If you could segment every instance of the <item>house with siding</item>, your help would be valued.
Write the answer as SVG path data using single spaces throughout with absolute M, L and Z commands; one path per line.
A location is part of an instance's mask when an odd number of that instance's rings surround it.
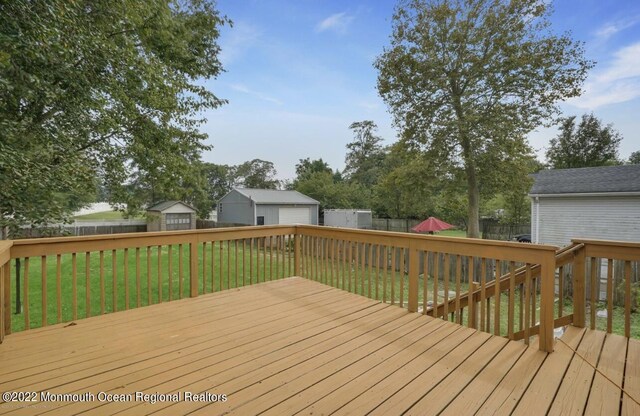
M 255 225 L 264 225 L 305 224 L 318 225 L 319 202 L 299 192 L 291 190 L 281 190 L 234 188 L 221 199 L 218 204 L 218 222 L 222 224 Z
M 637 241 L 640 237 L 640 165 L 614 166 L 586 168 L 544 170 L 534 175 L 534 184 L 529 195 L 531 199 L 531 216 L 532 242 L 562 246 L 569 244 L 574 238 L 587 238 L 629 241 Z

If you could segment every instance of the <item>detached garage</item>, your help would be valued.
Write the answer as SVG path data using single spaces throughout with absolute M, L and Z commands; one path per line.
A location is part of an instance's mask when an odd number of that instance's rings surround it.
M 319 202 L 296 191 L 239 188 L 235 188 L 224 196 L 218 203 L 218 222 L 222 224 L 255 225 L 276 225 L 305 224 L 318 225 Z

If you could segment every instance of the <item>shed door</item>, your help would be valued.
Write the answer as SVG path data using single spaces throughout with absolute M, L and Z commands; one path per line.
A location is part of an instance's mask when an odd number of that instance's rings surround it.
M 311 224 L 311 213 L 310 208 L 306 207 L 302 208 L 279 208 L 279 224 L 291 225 L 292 224 Z
M 166 216 L 166 231 L 175 230 L 187 230 L 191 229 L 191 214 L 187 213 L 167 213 Z

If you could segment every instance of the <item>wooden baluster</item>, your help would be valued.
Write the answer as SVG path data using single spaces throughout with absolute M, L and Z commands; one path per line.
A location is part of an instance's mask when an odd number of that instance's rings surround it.
M 501 274 L 501 261 L 496 259 L 495 264 L 495 268 L 494 272 L 495 276 L 494 287 L 494 335 L 500 336 L 501 332 L 501 322 L 500 318 L 501 300 L 500 280 Z
M 391 294 L 390 292 L 391 299 L 391 305 L 395 304 L 395 288 L 396 266 L 396 254 L 397 248 L 395 247 L 391 247 L 392 251 L 391 256 Z
M 443 306 L 444 304 L 443 313 L 443 319 L 448 320 L 448 316 L 449 310 L 448 306 L 449 302 L 449 291 L 450 269 L 450 255 L 447 253 L 445 253 L 444 258 L 444 266 L 443 277 L 444 283 L 443 287 L 444 293 L 444 297 Z
M 77 320 L 78 313 L 77 302 L 77 256 L 75 252 L 72 255 L 72 290 L 73 294 L 72 303 L 72 319 Z
M 367 277 L 368 275 L 368 298 L 372 298 L 372 277 L 371 275 L 373 267 L 373 244 L 369 244 L 368 264 L 367 273 L 368 271 Z
M 486 326 L 486 318 L 487 314 L 486 305 L 486 259 L 481 257 L 481 279 L 480 283 L 481 287 L 480 296 L 480 330 L 484 332 L 488 332 L 488 328 Z
M 62 304 L 61 297 L 62 299 L 61 280 L 61 255 L 57 253 L 56 258 L 56 298 L 57 314 L 56 318 L 58 323 L 62 322 Z
M 268 239 L 269 263 L 269 281 L 273 280 L 273 237 L 269 235 Z
M 610 333 L 612 332 L 613 304 L 613 259 L 608 259 L 607 268 L 607 332 Z
M 573 280 L 573 312 L 574 316 L 573 321 L 573 325 L 577 327 L 585 327 L 585 300 L 586 296 L 585 287 L 585 249 L 583 248 L 575 251 L 572 268 Z
M 227 254 L 226 258 L 227 262 L 226 264 L 227 268 L 227 288 L 231 288 L 230 284 L 231 282 L 230 278 L 231 262 L 230 256 L 231 250 L 231 245 L 230 240 L 226 240 L 226 250 Z
M 105 314 L 105 289 L 104 266 L 104 252 L 100 250 L 99 255 L 99 265 L 100 287 L 100 308 L 101 314 Z
M 219 246 L 219 251 L 218 249 L 219 257 L 219 268 L 220 282 L 220 286 L 221 290 L 224 290 L 224 285 L 223 270 L 224 272 L 223 265 L 223 242 L 222 240 L 218 242 Z
M 85 305 L 86 311 L 85 309 L 85 314 L 87 318 L 91 316 L 90 288 L 90 252 L 86 252 L 85 255 Z
M 179 295 L 179 299 L 182 299 L 183 295 L 183 245 L 179 243 L 178 248 L 178 270 L 178 283 Z
M 590 298 L 590 327 L 592 330 L 596 328 L 596 309 L 597 311 L 596 302 L 596 294 L 598 291 L 598 283 L 596 282 L 597 264 L 596 258 L 592 257 L 590 261 Z
M 460 308 L 461 283 L 462 265 L 462 259 L 460 255 L 456 255 L 456 290 L 455 309 L 456 307 L 455 316 L 455 320 L 458 324 L 462 325 L 462 318 Z
M 630 322 L 631 314 L 631 265 L 631 261 L 625 261 L 624 264 L 625 291 L 625 337 L 630 338 L 631 336 L 631 320 Z
M 425 315 L 427 314 L 428 304 L 428 287 L 429 265 L 428 267 L 429 259 L 429 253 L 425 251 L 423 254 L 423 309 L 422 314 Z
M 558 296 L 559 300 L 558 305 L 558 318 L 562 317 L 563 315 L 564 303 L 564 266 L 560 266 L 559 268 L 558 289 Z
M 366 254 L 367 250 L 366 243 L 362 243 L 361 247 L 360 260 L 360 293 L 363 297 L 365 293 L 365 285 L 366 263 Z
M 531 268 L 530 264 L 526 264 L 525 269 L 525 284 L 524 282 L 525 289 L 525 296 L 524 294 L 525 302 L 525 306 L 524 329 L 524 340 L 526 345 L 529 345 L 530 331 L 530 305 L 532 296 L 531 285 Z M 535 292 L 533 295 L 535 296 Z
M 129 298 L 130 294 L 129 285 L 129 261 L 128 248 L 124 248 L 124 274 L 125 296 L 125 310 L 128 310 L 130 305 L 129 304 Z
M 42 319 L 42 327 L 47 326 L 48 322 L 47 321 L 47 273 L 46 260 L 46 256 L 41 256 L 41 286 L 42 290 L 41 297 Z
M 242 285 L 245 286 L 246 284 L 246 277 L 245 279 L 246 271 L 246 255 L 245 257 L 246 249 L 246 239 L 243 239 L 242 242 Z
M 147 271 L 147 305 L 151 305 L 152 303 L 151 286 L 151 248 L 149 245 L 146 250 L 146 255 L 147 255 L 146 259 Z
M 387 301 L 387 292 L 388 270 L 388 246 L 385 245 L 382 249 L 383 253 L 383 302 L 386 303 Z
M 249 261 L 250 265 L 250 269 L 249 284 L 253 284 L 253 277 L 254 273 L 253 262 L 254 255 L 253 254 L 254 240 L 252 237 L 250 240 L 250 259 Z
M 238 286 L 238 276 L 239 270 L 238 266 L 239 262 L 238 249 L 238 240 L 234 240 L 234 253 L 235 273 L 235 279 L 234 279 L 236 289 Z
M 267 281 L 266 280 L 267 264 L 267 259 L 266 255 L 267 247 L 266 237 L 264 237 L 263 239 L 262 237 L 263 249 L 263 282 Z
M 514 339 L 514 335 L 515 303 L 515 293 L 516 267 L 515 262 L 511 261 L 509 265 L 510 269 L 509 292 L 508 322 L 508 335 L 509 339 Z
M 519 331 L 523 331 L 524 327 L 524 293 L 525 289 L 523 284 L 522 282 L 519 286 Z
M 334 286 L 334 282 L 335 278 L 334 273 L 335 249 L 335 240 L 330 238 L 329 243 L 330 248 L 329 249 L 330 253 L 329 260 L 330 268 L 329 266 L 330 274 L 330 284 L 333 288 Z
M 136 259 L 136 265 L 135 269 L 136 275 L 136 303 L 138 308 L 141 307 L 141 278 L 140 255 L 140 248 L 136 246 L 136 251 L 135 255 Z
M 468 306 L 469 310 L 468 315 L 468 327 L 473 329 L 477 328 L 477 317 L 476 304 L 473 293 L 475 292 L 477 285 L 475 282 L 475 264 L 474 257 L 468 257 Z
M 207 293 L 206 288 L 207 275 L 206 271 L 207 263 L 207 242 L 203 242 L 202 245 L 202 293 L 205 294 Z M 212 293 L 213 291 L 213 284 L 212 286 Z M 213 247 L 213 243 L 212 241 L 212 245 Z
M 30 260 L 28 256 L 25 260 L 25 264 L 23 280 L 23 291 L 24 289 L 23 298 L 23 307 L 25 322 L 25 329 L 30 329 L 30 324 L 29 301 L 29 270 Z
M 440 253 L 433 253 L 434 263 L 434 268 L 433 275 L 434 273 L 433 281 L 434 279 L 433 286 L 433 295 L 432 316 L 436 318 L 440 317 L 439 316 L 438 311 L 439 300 L 438 295 L 438 288 L 440 269 Z
M 295 245 L 295 240 L 297 237 L 293 235 L 289 236 L 288 244 L 288 248 L 287 252 L 288 256 L 288 276 L 293 276 L 297 274 L 294 269 L 295 265 L 292 265 L 292 261 L 295 257 L 295 250 L 294 243 Z M 292 249 L 293 251 L 293 257 L 292 254 Z M 293 245 L 291 242 L 293 241 Z
M 161 262 L 162 254 L 162 250 L 160 245 L 158 245 L 157 248 L 157 269 L 158 291 L 158 303 L 161 303 L 163 299 L 163 291 L 162 272 Z M 204 262 L 203 264 L 203 271 L 204 269 Z M 203 283 L 204 281 L 205 280 L 203 276 Z
M 173 300 L 173 256 L 172 245 L 168 245 L 168 277 L 169 275 L 168 284 L 168 300 L 171 301 Z M 126 268 L 125 270 L 125 277 L 126 275 Z M 125 257 L 126 255 L 126 249 L 125 251 Z M 213 291 L 213 287 L 212 285 L 212 289 Z M 126 265 L 126 260 L 125 263 Z M 126 281 L 126 276 L 125 279 Z
M 400 300 L 400 307 L 404 307 L 404 284 L 406 275 L 405 270 L 406 272 L 406 263 L 405 248 L 401 248 L 399 249 L 400 257 Z
M 382 246 L 378 243 L 376 246 L 375 278 L 375 298 L 376 300 L 380 300 L 379 286 L 380 282 L 380 266 Z
M 112 256 L 111 254 L 112 260 L 112 312 L 117 312 L 117 273 L 116 254 L 116 250 L 112 250 Z
M 538 291 L 538 282 L 537 277 L 532 277 L 532 301 L 531 322 L 531 326 L 535 326 L 536 324 L 537 301 Z

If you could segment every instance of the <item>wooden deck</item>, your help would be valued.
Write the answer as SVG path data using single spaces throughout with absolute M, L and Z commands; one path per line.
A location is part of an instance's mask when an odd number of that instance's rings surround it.
M 0 404 L 0 415 L 103 415 L 260 414 L 279 415 L 298 414 L 447 414 L 612 414 L 639 415 L 640 407 L 571 350 L 567 344 L 636 398 L 640 398 L 640 341 L 571 327 L 549 356 L 535 348 L 387 305 L 301 278 L 293 278 L 77 321 L 75 325 L 57 325 L 10 335 L 0 347 L 0 391 L 47 392 L 54 394 L 114 393 L 181 394 L 178 402 L 147 403 L 135 400 L 119 403 L 94 400 Z M 185 392 L 227 394 L 227 402 L 186 401 Z

